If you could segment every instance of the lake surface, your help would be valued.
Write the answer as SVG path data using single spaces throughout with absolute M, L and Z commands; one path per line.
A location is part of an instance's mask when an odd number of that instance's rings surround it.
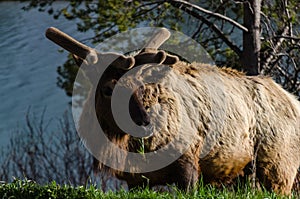
M 55 26 L 78 39 L 88 38 L 88 34 L 76 32 L 76 22 L 72 21 L 68 21 L 62 17 L 56 21 L 46 13 L 40 12 L 36 10 L 24 11 L 20 8 L 27 4 L 9 1 L 0 2 L 0 98 L 0 147 L 5 146 L 8 142 L 11 135 L 15 130 L 24 126 L 25 122 L 25 116 L 30 106 L 32 113 L 39 115 L 46 108 L 45 120 L 54 119 L 60 118 L 69 107 L 68 103 L 71 99 L 65 95 L 64 91 L 56 86 L 56 80 L 58 75 L 56 71 L 57 67 L 65 62 L 67 58 L 67 52 L 59 53 L 60 48 L 45 38 L 44 34 L 46 29 L 51 26 Z M 63 2 L 54 4 L 57 6 L 64 6 Z

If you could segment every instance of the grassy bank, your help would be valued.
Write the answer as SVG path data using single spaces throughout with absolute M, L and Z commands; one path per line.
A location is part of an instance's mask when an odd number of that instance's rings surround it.
M 213 198 L 218 198 L 222 199 L 229 198 L 251 199 L 282 198 L 286 198 L 276 195 L 275 193 L 271 193 L 264 191 L 257 191 L 253 190 L 246 186 L 245 186 L 234 191 L 226 189 L 217 189 L 213 187 L 200 185 L 192 191 L 188 193 L 184 193 L 177 190 L 175 188 L 169 192 L 159 192 L 147 189 L 141 189 L 129 192 L 124 190 L 116 192 L 112 192 L 104 193 L 93 186 L 86 187 L 82 186 L 78 187 L 74 187 L 67 185 L 60 186 L 54 182 L 43 186 L 31 181 L 26 181 L 16 180 L 12 183 L 4 183 L 0 185 L 0 198 L 6 199 L 11 198 L 18 199 L 16 198 L 25 199 L 42 198 L 40 199 L 51 198 L 71 199 L 82 198 L 92 199 L 101 198 L 116 198 L 120 199 L 127 198 L 138 198 L 136 199 L 145 198 L 151 199 L 162 198 L 206 198 L 204 199 Z M 293 198 L 297 198 L 295 195 Z

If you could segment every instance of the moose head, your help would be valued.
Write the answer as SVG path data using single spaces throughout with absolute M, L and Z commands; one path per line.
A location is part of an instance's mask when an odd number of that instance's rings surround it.
M 71 53 L 76 63 L 80 67 L 88 67 L 93 76 L 98 74 L 96 68 L 104 66 L 106 68 L 98 83 L 96 81 L 97 88 L 95 98 L 95 106 L 99 122 L 105 127 L 109 126 L 113 128 L 110 131 L 121 133 L 121 130 L 115 125 L 111 125 L 114 121 L 110 106 L 111 106 L 111 97 L 115 86 L 119 79 L 128 71 L 138 66 L 148 63 L 155 63 L 159 64 L 172 65 L 178 62 L 178 57 L 168 54 L 164 51 L 158 49 L 170 36 L 170 32 L 166 29 L 163 28 L 153 34 L 149 41 L 145 45 L 135 56 L 126 56 L 116 53 L 102 53 L 81 43 L 70 36 L 54 27 L 51 27 L 46 30 L 46 37 L 63 48 Z M 130 115 L 135 124 L 142 126 L 146 126 L 150 123 L 150 119 L 145 108 L 142 103 L 140 98 L 143 94 L 143 88 L 135 88 L 129 102 L 129 109 Z

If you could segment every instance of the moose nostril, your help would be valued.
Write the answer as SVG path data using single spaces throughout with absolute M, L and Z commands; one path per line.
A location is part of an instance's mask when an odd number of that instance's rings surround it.
M 138 126 L 142 126 L 143 124 L 143 122 L 141 121 L 135 121 L 135 122 Z
M 148 126 L 150 123 L 150 121 L 144 121 L 143 126 Z
M 146 126 L 150 124 L 150 120 L 147 116 L 147 118 L 143 118 L 142 120 L 136 120 L 135 123 L 139 126 Z
M 144 117 L 143 124 L 141 125 L 146 126 L 150 124 L 150 119 L 148 115 L 147 115 Z

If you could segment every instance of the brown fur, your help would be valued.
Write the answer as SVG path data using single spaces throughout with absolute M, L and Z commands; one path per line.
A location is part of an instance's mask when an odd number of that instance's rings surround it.
M 186 189 L 195 184 L 201 173 L 205 182 L 215 184 L 229 182 L 237 176 L 250 173 L 249 164 L 255 163 L 255 175 L 266 188 L 284 194 L 290 194 L 294 181 L 299 179 L 298 169 L 300 165 L 300 103 L 291 95 L 285 91 L 270 78 L 261 76 L 249 77 L 230 68 L 219 68 L 197 63 L 190 64 L 178 61 L 178 57 L 169 55 L 163 51 L 157 51 L 158 47 L 169 37 L 170 33 L 164 29 L 155 34 L 149 41 L 148 46 L 133 58 L 114 53 L 100 53 L 84 45 L 55 28 L 51 27 L 45 32 L 48 38 L 64 48 L 75 54 L 74 58 L 78 64 L 91 64 L 86 72 L 87 77 L 99 77 L 101 66 L 110 64 L 101 78 L 96 88 L 92 87 L 92 91 L 86 102 L 81 116 L 79 133 L 96 157 L 105 157 L 113 161 L 114 165 L 125 166 L 127 153 L 121 153 L 106 144 L 100 145 L 101 139 L 96 130 L 99 122 L 108 139 L 124 151 L 138 152 L 141 145 L 139 140 L 122 131 L 116 124 L 112 115 L 110 97 L 114 84 L 124 75 L 127 70 L 142 64 L 147 64 L 140 68 L 144 73 L 139 74 L 138 78 L 142 78 L 152 68 L 154 73 L 162 75 L 158 82 L 146 85 L 141 88 L 135 88 L 134 93 L 129 102 L 129 111 L 132 119 L 136 124 L 147 125 L 151 119 L 155 120 L 151 137 L 144 138 L 144 152 L 150 152 L 155 151 L 166 145 L 182 154 L 178 159 L 169 165 L 156 171 L 137 174 L 120 171 L 106 167 L 101 163 L 97 166 L 101 169 L 105 169 L 119 178 L 126 180 L 130 188 L 144 185 L 148 182 L 150 186 L 175 183 L 182 189 Z M 174 70 L 166 71 L 160 70 L 146 63 L 162 63 L 169 66 Z M 133 81 L 129 80 L 122 83 L 130 88 Z M 172 142 L 176 136 L 181 142 Z M 167 116 L 163 121 L 160 112 Z M 92 115 L 96 108 L 96 118 Z M 100 66 L 94 68 L 93 64 Z M 218 135 L 214 140 L 214 135 Z
M 194 132 L 185 132 L 181 135 L 184 139 L 188 139 L 190 133 L 196 133 L 197 137 L 186 152 L 177 160 L 168 166 L 157 171 L 139 174 L 128 173 L 108 168 L 105 168 L 120 179 L 126 180 L 130 188 L 144 185 L 148 182 L 150 186 L 174 183 L 183 189 L 187 189 L 198 181 L 200 173 L 206 183 L 217 183 L 230 181 L 242 173 L 245 166 L 254 160 L 254 154 L 257 150 L 256 163 L 256 174 L 261 183 L 269 190 L 273 190 L 279 193 L 290 194 L 295 176 L 300 165 L 300 106 L 298 101 L 291 95 L 285 91 L 270 78 L 258 76 L 249 77 L 233 69 L 223 68 L 196 63 L 188 64 L 181 61 L 172 66 L 175 75 L 167 77 L 161 83 L 145 85 L 141 99 L 146 110 L 156 104 L 160 104 L 161 109 L 168 113 L 168 120 L 161 132 L 154 132 L 153 136 L 144 140 L 145 152 L 155 151 L 168 143 L 179 133 L 178 116 L 183 113 L 178 111 L 181 105 L 188 114 L 192 111 L 194 115 L 184 115 L 184 122 L 192 124 Z M 102 89 L 109 80 L 118 79 L 125 73 L 111 66 L 105 73 L 99 83 L 96 96 L 96 108 L 98 120 L 109 138 L 120 147 L 129 151 L 136 152 L 140 145 L 138 140 L 121 131 L 114 122 L 110 108 L 110 99 L 103 96 Z M 191 91 L 191 106 L 185 106 L 179 103 L 178 95 L 163 87 L 164 82 L 185 81 Z M 206 150 L 204 144 L 204 138 L 213 130 L 221 134 L 216 144 L 208 151 L 206 156 L 201 157 L 201 153 Z M 91 121 L 87 124 L 82 122 L 83 128 L 96 126 L 98 121 Z M 83 112 L 82 117 L 86 117 L 89 113 L 91 107 L 86 107 Z M 98 167 L 102 169 L 106 167 L 100 163 Z M 126 157 L 120 157 L 119 161 L 123 162 Z M 220 119 L 219 112 L 225 113 Z

